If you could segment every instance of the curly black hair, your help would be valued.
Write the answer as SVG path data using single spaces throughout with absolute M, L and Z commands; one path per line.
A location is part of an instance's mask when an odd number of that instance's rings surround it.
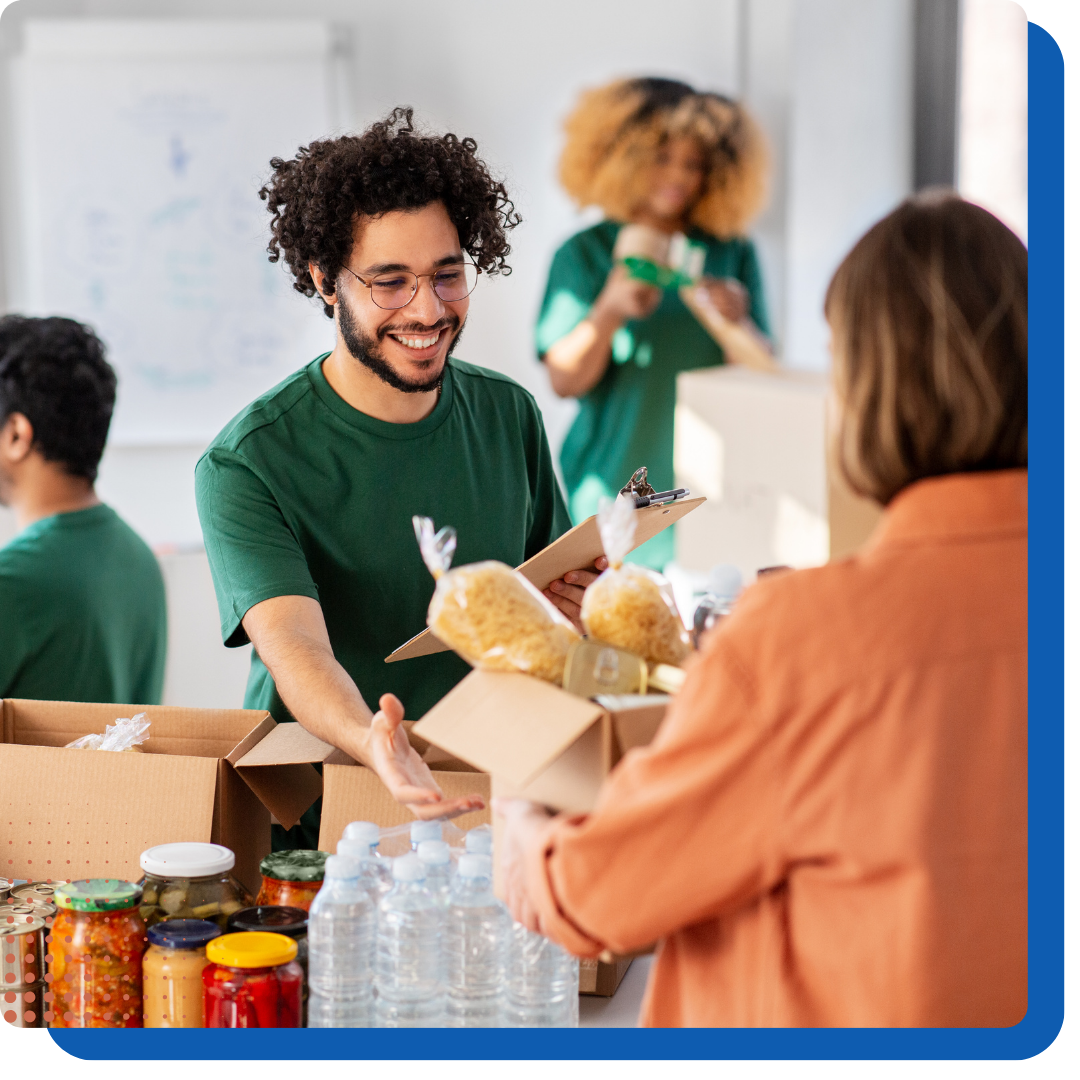
M 94 482 L 105 445 L 115 402 L 117 379 L 105 356 L 105 347 L 91 328 L 66 317 L 34 318 L 8 314 L 0 319 L 0 424 L 13 413 L 25 414 L 33 428 L 34 447 L 47 460 L 61 463 L 68 474 Z
M 318 294 L 308 266 L 315 263 L 331 283 L 336 281 L 352 251 L 354 221 L 358 215 L 375 216 L 398 210 L 415 210 L 441 200 L 457 230 L 462 247 L 488 275 L 509 274 L 507 232 L 521 222 L 504 184 L 492 177 L 485 163 L 476 156 L 477 142 L 448 133 L 440 137 L 421 134 L 413 127 L 413 108 L 399 107 L 360 135 L 316 141 L 299 149 L 294 159 L 271 158 L 273 176 L 258 192 L 272 214 L 271 239 L 267 249 L 271 263 L 283 258 L 295 278 L 294 289 L 311 298 Z M 324 303 L 324 312 L 332 318 L 334 308 Z

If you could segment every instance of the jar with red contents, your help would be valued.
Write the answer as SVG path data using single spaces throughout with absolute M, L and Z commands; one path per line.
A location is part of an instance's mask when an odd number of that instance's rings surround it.
M 256 901 L 256 906 L 279 906 L 299 908 L 308 911 L 323 882 L 325 862 L 329 853 L 315 850 L 292 850 L 275 852 L 266 856 L 260 863 L 262 882 Z
M 300 1028 L 303 973 L 296 960 L 297 946 L 295 941 L 281 934 L 257 931 L 224 935 L 210 942 L 205 951 L 210 962 L 202 973 L 204 997 L 205 1027 L 210 1028 Z
M 142 956 L 146 946 L 145 924 L 137 909 L 142 897 L 142 888 L 130 882 L 111 879 L 83 879 L 60 886 L 53 896 L 58 909 L 52 928 L 49 960 L 51 976 L 51 1026 L 61 1028 L 142 1027 Z

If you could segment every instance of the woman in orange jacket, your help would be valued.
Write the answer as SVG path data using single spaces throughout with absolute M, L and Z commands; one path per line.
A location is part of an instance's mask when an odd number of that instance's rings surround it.
M 658 945 L 641 1022 L 656 1026 L 1009 1026 L 1026 1013 L 1026 858 L 1027 259 L 1022 242 L 990 214 L 955 197 L 938 195 L 911 198 L 867 233 L 842 263 L 827 294 L 839 418 L 833 446 L 851 486 L 887 507 L 878 530 L 860 553 L 819 568 L 770 576 L 756 584 L 706 640 L 652 745 L 629 753 L 612 772 L 593 813 L 554 817 L 522 800 L 504 800 L 503 871 L 514 917 L 584 957 Z

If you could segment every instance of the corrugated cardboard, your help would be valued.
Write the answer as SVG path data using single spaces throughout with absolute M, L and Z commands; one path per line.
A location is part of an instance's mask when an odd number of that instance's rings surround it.
M 149 846 L 178 841 L 221 842 L 237 854 L 235 874 L 252 892 L 258 890 L 258 863 L 269 850 L 270 813 L 286 824 L 293 824 L 322 791 L 321 779 L 311 762 L 334 760 L 339 753 L 294 724 L 277 725 L 267 712 L 108 704 L 68 703 L 6 699 L 2 705 L 3 728 L 0 761 L 0 875 L 30 878 L 114 877 L 132 880 L 140 879 L 139 856 Z M 139 711 L 148 713 L 151 733 L 140 754 L 66 750 L 66 743 Z
M 604 554 L 595 515 L 580 523 L 517 568 L 529 582 L 542 591 L 553 581 L 574 570 L 593 569 L 596 560 Z M 634 547 L 638 547 L 698 507 L 705 501 L 704 497 L 694 497 L 663 505 L 637 509 L 637 526 Z M 449 648 L 427 628 L 385 658 L 388 663 L 445 651 Z

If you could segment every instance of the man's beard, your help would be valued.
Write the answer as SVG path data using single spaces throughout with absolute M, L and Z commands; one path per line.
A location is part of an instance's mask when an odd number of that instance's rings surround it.
M 392 388 L 405 393 L 426 393 L 440 388 L 445 374 L 445 358 L 436 373 L 420 382 L 413 382 L 403 379 L 385 358 L 376 340 L 365 334 L 356 321 L 343 296 L 339 296 L 338 309 L 338 323 L 342 337 L 351 355 Z M 448 327 L 454 335 L 447 351 L 447 357 L 453 352 L 461 337 L 464 328 L 455 316 L 449 316 L 432 327 L 425 327 L 415 325 L 395 328 L 395 332 L 403 332 L 430 335 L 433 330 L 441 330 Z M 420 363 L 435 365 L 438 358 Z M 387 332 L 383 332 L 379 337 L 385 337 Z

